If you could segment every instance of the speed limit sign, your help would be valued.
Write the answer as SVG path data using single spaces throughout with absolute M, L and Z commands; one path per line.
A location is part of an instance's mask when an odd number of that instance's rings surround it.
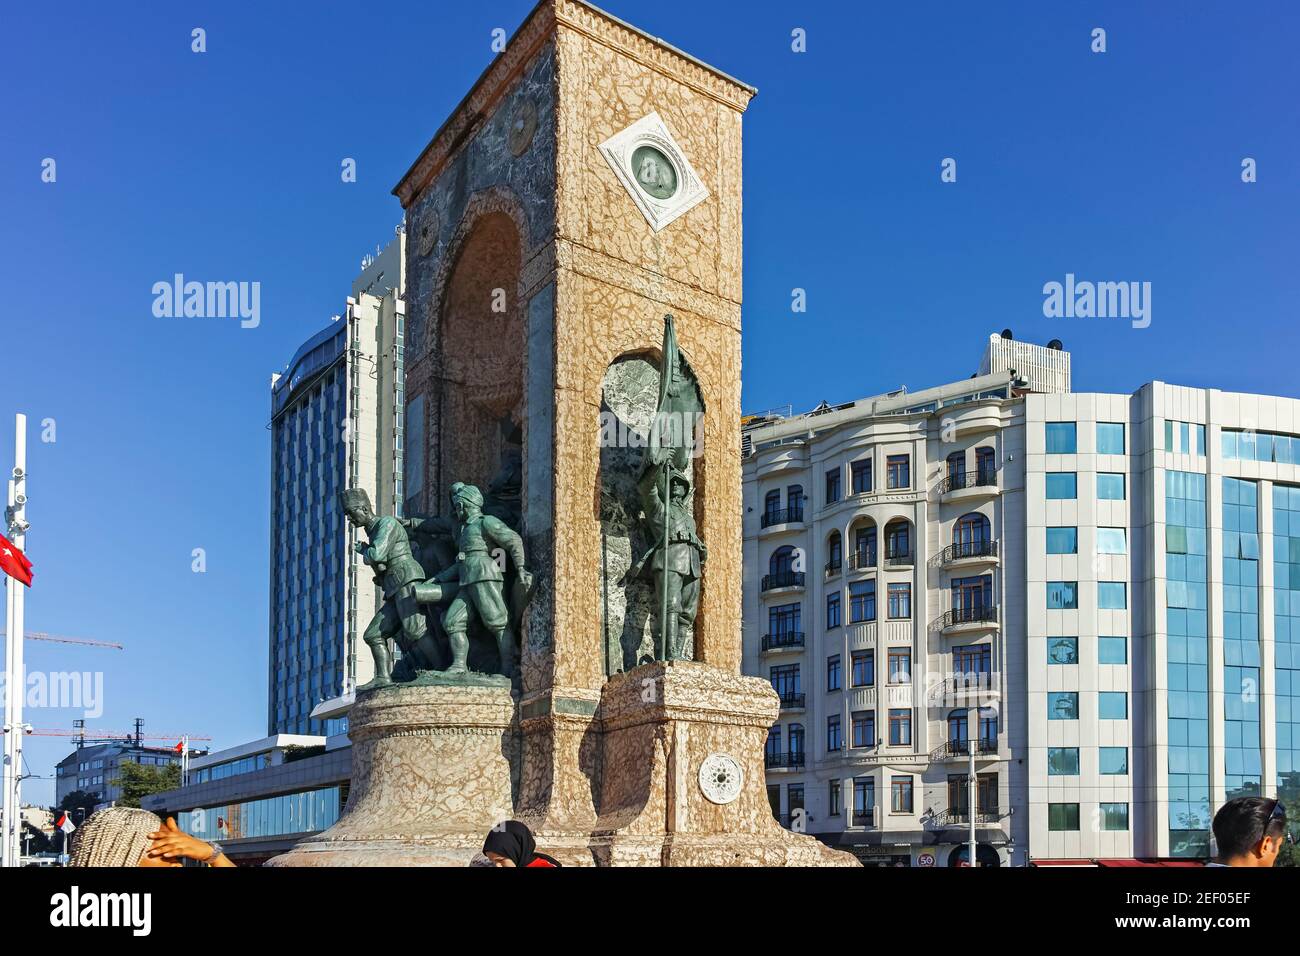
M 917 865 L 921 867 L 933 867 L 935 864 L 935 858 L 933 854 L 926 852 L 928 853 L 921 853 L 917 859 Z

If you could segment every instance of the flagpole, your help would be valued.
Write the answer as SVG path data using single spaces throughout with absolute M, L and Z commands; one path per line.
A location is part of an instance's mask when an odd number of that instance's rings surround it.
M 24 636 L 24 585 L 11 575 L 6 578 L 7 598 L 5 716 L 3 866 L 9 867 L 21 866 L 21 767 L 24 730 L 23 719 L 23 699 L 25 687 L 23 654 Z M 15 455 L 13 473 L 8 485 L 8 507 L 6 511 L 9 538 L 20 551 L 24 549 L 27 524 L 24 518 L 26 497 L 26 416 L 18 413 L 15 420 Z
M 669 549 L 671 496 L 671 457 L 666 457 L 664 463 L 664 491 L 663 498 L 664 526 L 661 556 L 663 567 L 660 577 L 662 584 L 661 621 L 661 646 L 663 650 L 662 660 L 667 661 L 671 659 L 671 650 L 668 645 L 668 613 L 669 603 L 668 599 Z

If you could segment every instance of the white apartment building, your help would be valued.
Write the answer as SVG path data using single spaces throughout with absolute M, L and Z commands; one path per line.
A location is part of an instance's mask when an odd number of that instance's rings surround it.
M 1059 347 L 1016 342 L 1006 333 L 991 338 L 978 374 L 967 380 L 917 393 L 893 393 L 795 416 L 749 418 L 744 430 L 745 670 L 770 678 L 783 706 L 768 741 L 768 791 L 777 817 L 873 863 L 961 866 L 972 826 L 969 767 L 975 763 L 974 826 L 979 865 L 1205 856 L 1211 807 L 1238 793 L 1297 794 L 1300 651 L 1291 653 L 1292 623 L 1300 614 L 1300 510 L 1300 401 L 1149 384 L 1130 396 L 1070 393 L 1070 356 Z

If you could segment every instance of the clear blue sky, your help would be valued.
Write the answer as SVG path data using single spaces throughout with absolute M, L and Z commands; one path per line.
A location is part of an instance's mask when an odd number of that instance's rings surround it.
M 268 514 L 268 381 L 304 339 L 341 310 L 361 256 L 388 239 L 402 212 L 390 189 L 491 58 L 491 29 L 514 30 L 532 5 L 524 1 L 369 3 L 174 3 L 11 5 L 3 21 L 0 249 L 5 291 L 0 467 L 9 467 L 12 411 L 30 415 L 30 550 L 38 580 L 29 596 L 27 628 L 122 642 L 123 653 L 28 642 L 32 670 L 104 669 L 106 706 L 97 726 L 208 733 L 223 747 L 265 732 Z M 1076 390 L 1129 392 L 1149 379 L 1296 396 L 1300 150 L 1300 16 L 1294 3 L 794 3 L 609 0 L 611 12 L 760 88 L 745 118 L 745 408 L 845 400 L 906 384 L 915 389 L 972 373 L 988 333 L 1009 326 L 1036 342 L 1059 336 L 1074 353 Z M 1151 281 L 1153 324 L 1143 331 L 1117 320 L 1043 318 L 1041 286 L 1069 272 L 1086 279 Z M 232 320 L 154 318 L 150 287 L 179 271 L 193 278 L 261 282 L 261 327 L 244 331 Z M 30 741 L 31 771 L 48 776 L 67 742 Z M 68 727 L 76 712 L 29 711 L 37 727 Z M 209 52 L 191 53 L 190 30 L 205 27 Z M 342 158 L 357 159 L 358 183 L 340 182 Z M 1092 54 L 1090 30 L 1106 28 L 1108 52 Z M 1255 157 L 1259 182 L 1242 184 L 1239 164 Z M 790 313 L 793 288 L 807 290 L 808 313 Z M 939 182 L 944 157 L 957 159 L 957 183 Z M 57 442 L 41 444 L 39 420 L 56 420 Z M 207 574 L 190 572 L 194 547 L 207 549 Z M 40 182 L 43 158 L 57 159 L 57 183 Z M 35 780 L 25 793 L 48 801 L 53 781 Z M 807 30 L 807 53 L 790 52 L 793 28 Z

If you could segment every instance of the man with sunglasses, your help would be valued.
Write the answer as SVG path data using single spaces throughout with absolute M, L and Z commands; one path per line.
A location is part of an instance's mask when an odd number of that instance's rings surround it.
M 1217 861 L 1208 866 L 1247 867 L 1272 867 L 1288 834 L 1285 806 L 1278 800 L 1258 797 L 1239 797 L 1226 802 L 1214 816 L 1213 831 L 1218 851 Z

